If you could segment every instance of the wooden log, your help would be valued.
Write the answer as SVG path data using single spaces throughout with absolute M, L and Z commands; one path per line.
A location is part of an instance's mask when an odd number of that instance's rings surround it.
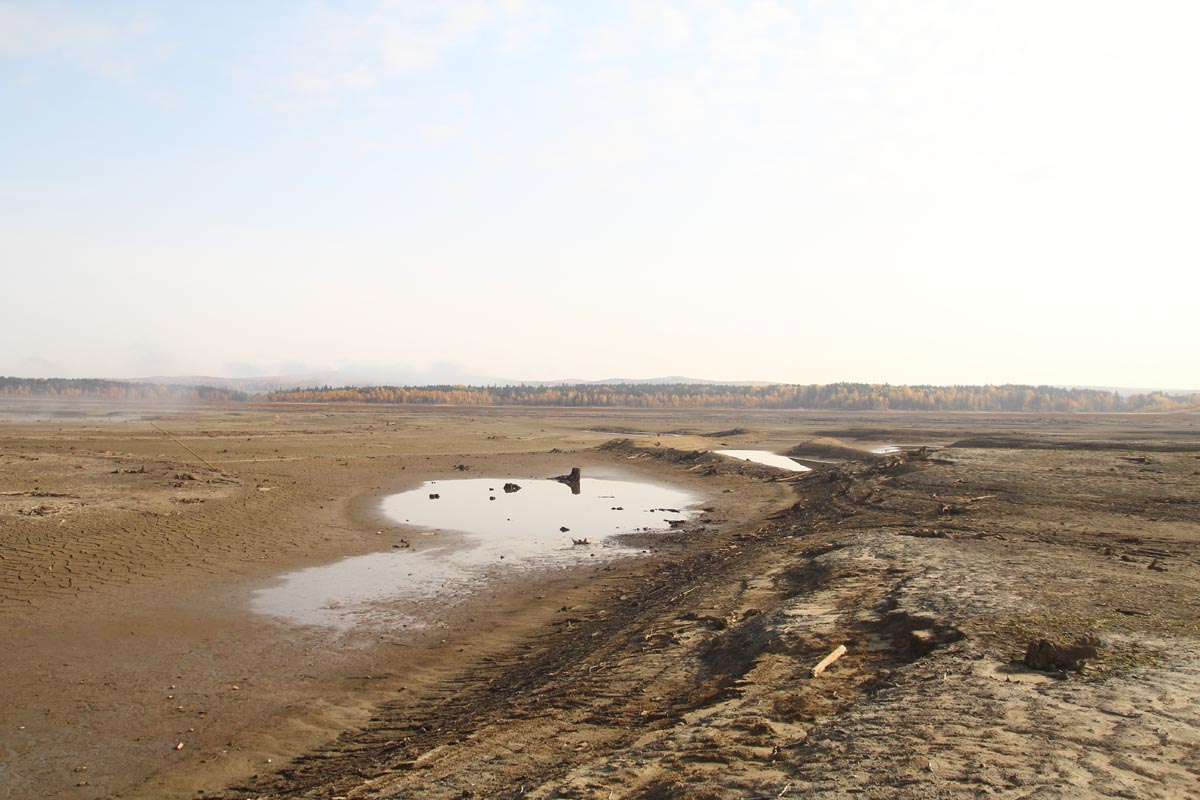
M 815 678 L 824 672 L 826 668 L 847 652 L 846 645 L 840 645 L 815 666 L 811 669 L 811 677 Z

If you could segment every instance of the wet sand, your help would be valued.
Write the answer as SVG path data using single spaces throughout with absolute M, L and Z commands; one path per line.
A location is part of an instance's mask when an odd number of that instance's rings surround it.
M 11 701 L 0 707 L 0 797 L 189 796 L 259 772 L 368 718 L 374 704 L 440 679 L 444 666 L 512 644 L 572 596 L 587 576 L 551 574 L 540 579 L 534 596 L 523 578 L 510 585 L 501 570 L 483 593 L 438 599 L 436 609 L 419 609 L 428 628 L 330 630 L 295 626 L 249 612 L 252 594 L 292 571 L 383 550 L 414 533 L 380 514 L 380 499 L 424 481 L 463 477 L 456 464 L 516 479 L 554 476 L 581 465 L 587 473 L 663 478 L 637 463 L 586 450 L 612 437 L 573 431 L 573 422 L 526 414 L 481 416 L 463 412 L 286 407 L 183 410 L 153 420 L 217 469 L 210 468 L 143 420 L 73 419 L 7 422 L 0 431 L 0 537 L 0 629 L 7 651 L 0 674 Z M 735 514 L 779 504 L 783 489 L 767 487 L 740 494 Z M 670 484 L 697 489 L 699 479 L 675 476 Z
M 178 410 L 155 419 L 212 468 L 140 419 L 0 422 L 0 674 L 8 700 L 0 708 L 0 797 L 390 796 L 779 796 L 780 790 L 830 797 L 855 786 L 868 796 L 1017 795 L 1038 785 L 1077 787 L 1083 793 L 1185 796 L 1199 776 L 1196 655 L 1200 545 L 1195 489 L 1200 467 L 1196 417 L 944 415 L 230 406 Z M 580 467 L 651 479 L 699 493 L 714 510 L 702 521 L 654 540 L 650 557 L 505 580 L 439 607 L 429 628 L 332 631 L 291 625 L 248 611 L 253 593 L 291 571 L 386 549 L 413 533 L 380 516 L 379 498 L 428 481 L 461 477 L 460 463 L 478 474 L 547 477 Z M 784 452 L 815 436 L 867 450 L 889 442 L 944 445 L 972 437 L 989 437 L 933 456 L 877 455 L 796 475 L 691 452 L 726 447 Z M 1109 641 L 1090 678 L 1062 681 L 1010 667 L 1031 637 L 1093 631 Z M 819 682 L 806 679 L 807 669 L 840 641 L 851 649 Z M 606 447 L 618 430 L 684 432 Z M 700 435 L 741 428 L 728 442 Z

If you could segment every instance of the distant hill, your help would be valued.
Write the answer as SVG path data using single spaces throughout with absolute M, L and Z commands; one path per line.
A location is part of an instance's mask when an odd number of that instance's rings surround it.
M 1125 397 L 1137 395 L 1147 395 L 1155 393 L 1160 393 L 1175 396 L 1187 396 L 1200 394 L 1200 389 L 1173 389 L 1161 387 L 1123 387 L 1080 385 L 1064 385 L 1060 388 L 1073 389 L 1082 389 L 1111 392 Z

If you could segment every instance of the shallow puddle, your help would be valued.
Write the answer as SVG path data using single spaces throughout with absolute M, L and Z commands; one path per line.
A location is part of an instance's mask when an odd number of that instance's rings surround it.
M 673 488 L 627 480 L 584 479 L 573 485 L 550 480 L 468 479 L 426 482 L 416 489 L 387 497 L 381 502 L 384 513 L 398 524 L 413 526 L 414 530 L 399 534 L 415 547 L 355 557 L 285 575 L 277 585 L 253 593 L 252 610 L 298 623 L 344 628 L 372 620 L 408 626 L 422 625 L 420 610 L 437 615 L 426 601 L 442 596 L 458 598 L 471 589 L 481 587 L 492 576 L 511 575 L 516 571 L 570 566 L 639 552 L 613 539 L 618 534 L 669 529 L 671 521 L 691 518 L 699 496 Z
M 749 461 L 785 470 L 801 472 L 810 470 L 810 468 L 803 466 L 791 458 L 768 451 L 760 450 L 715 450 L 718 454 L 737 459 Z

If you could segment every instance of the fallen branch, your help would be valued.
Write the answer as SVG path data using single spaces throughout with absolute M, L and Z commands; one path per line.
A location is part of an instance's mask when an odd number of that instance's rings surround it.
M 824 672 L 826 668 L 837 660 L 847 652 L 846 645 L 840 645 L 815 666 L 811 669 L 811 677 L 816 678 Z
M 166 436 L 192 455 L 215 472 L 220 472 L 220 470 L 174 436 L 164 430 L 153 422 L 148 423 L 161 433 Z

